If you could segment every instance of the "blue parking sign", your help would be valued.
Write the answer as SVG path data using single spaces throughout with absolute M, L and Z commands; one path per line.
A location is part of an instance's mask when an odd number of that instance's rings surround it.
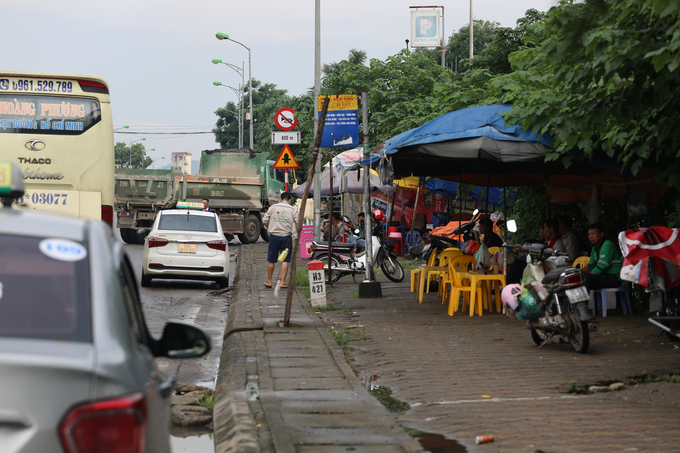
M 318 100 L 320 113 L 325 97 L 331 98 L 327 112 L 320 146 L 324 148 L 330 148 L 347 147 L 352 148 L 359 145 L 358 101 L 357 95 L 331 95 L 329 96 L 319 96 Z

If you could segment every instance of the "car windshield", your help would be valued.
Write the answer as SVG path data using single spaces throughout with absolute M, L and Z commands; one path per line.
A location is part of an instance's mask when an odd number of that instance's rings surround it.
M 216 216 L 192 215 L 190 212 L 186 214 L 166 214 L 161 216 L 158 229 L 163 230 L 195 231 L 198 232 L 217 232 Z
M 39 245 L 44 238 L 39 238 L 0 234 L 0 337 L 17 337 L 39 339 L 92 342 L 89 273 L 88 260 L 68 261 L 53 258 L 42 252 Z

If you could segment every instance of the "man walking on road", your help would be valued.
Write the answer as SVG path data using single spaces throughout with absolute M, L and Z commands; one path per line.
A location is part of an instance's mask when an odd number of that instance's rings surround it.
M 262 219 L 262 223 L 267 229 L 270 237 L 268 251 L 268 277 L 265 287 L 272 288 L 272 278 L 275 266 L 279 255 L 287 248 L 289 252 L 282 264 L 281 273 L 282 288 L 287 288 L 286 279 L 288 268 L 292 253 L 292 241 L 296 235 L 296 225 L 299 215 L 297 209 L 290 205 L 292 196 L 288 191 L 281 194 L 281 201 L 271 206 Z

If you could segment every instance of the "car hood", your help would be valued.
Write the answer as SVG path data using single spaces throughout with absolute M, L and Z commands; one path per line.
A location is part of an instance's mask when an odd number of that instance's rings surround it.
M 2 437 L 3 451 L 9 453 L 17 451 L 59 451 L 58 426 L 70 407 L 90 399 L 92 380 L 92 373 L 96 359 L 93 345 L 89 343 L 0 338 L 0 376 L 2 376 L 2 387 L 0 391 L 0 428 L 5 433 Z

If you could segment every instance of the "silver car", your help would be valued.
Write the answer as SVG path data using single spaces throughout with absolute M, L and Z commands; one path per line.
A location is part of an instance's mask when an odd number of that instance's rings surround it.
M 143 251 L 141 285 L 147 287 L 153 278 L 206 280 L 215 281 L 219 288 L 228 288 L 230 259 L 229 250 L 219 219 L 215 213 L 198 210 L 203 207 L 201 203 L 184 203 L 189 208 L 164 210 L 159 212 L 150 231 L 140 230 L 143 234 L 147 234 Z
M 173 380 L 164 378 L 156 368 L 154 357 L 196 357 L 206 354 L 210 348 L 209 339 L 201 329 L 187 323 L 169 322 L 159 340 L 151 337 L 145 324 L 133 269 L 121 243 L 115 241 L 111 229 L 104 223 L 0 207 L 0 416 L 0 449 L 3 453 L 52 452 L 81 453 L 103 451 L 138 452 L 169 452 L 169 397 L 173 390 Z

